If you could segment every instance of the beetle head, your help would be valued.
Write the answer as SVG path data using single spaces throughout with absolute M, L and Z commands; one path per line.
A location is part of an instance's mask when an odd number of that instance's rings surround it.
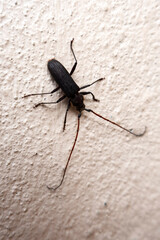
M 73 98 L 71 98 L 72 105 L 73 104 L 76 108 L 77 110 L 81 112 L 83 109 L 84 111 L 85 106 L 83 102 L 83 98 L 84 100 L 83 96 L 79 93 L 78 93 L 76 94 L 75 94 Z

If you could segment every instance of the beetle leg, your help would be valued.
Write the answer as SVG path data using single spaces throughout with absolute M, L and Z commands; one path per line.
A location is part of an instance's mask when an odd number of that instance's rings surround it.
M 65 115 L 63 127 L 63 132 L 65 129 L 65 128 L 67 117 L 68 112 L 71 105 L 71 103 L 70 105 L 71 100 L 69 100 L 68 104 Z
M 60 102 L 61 101 L 65 98 L 66 98 L 66 95 L 63 96 L 56 101 L 54 102 L 41 102 L 35 105 L 34 108 L 35 108 L 41 105 L 51 104 L 55 104 Z
M 59 85 L 58 87 L 51 91 L 52 92 L 46 93 L 42 93 L 32 94 L 24 95 L 23 98 L 31 96 L 42 95 L 51 94 L 55 92 L 60 89 Z
M 99 100 L 95 98 L 94 94 L 91 92 L 80 92 L 80 94 L 84 95 L 91 94 L 94 101 L 100 102 L 99 101 Z
M 75 62 L 71 70 L 70 75 L 72 75 L 76 68 L 77 64 L 77 60 L 74 52 L 72 46 L 74 40 L 73 38 L 70 44 L 70 47 L 75 60 Z
M 92 83 L 81 87 L 80 90 L 91 86 L 92 85 L 97 82 L 105 79 L 106 78 L 101 78 L 97 80 Z
M 55 92 L 60 89 L 59 85 L 58 87 L 51 91 L 51 94 Z

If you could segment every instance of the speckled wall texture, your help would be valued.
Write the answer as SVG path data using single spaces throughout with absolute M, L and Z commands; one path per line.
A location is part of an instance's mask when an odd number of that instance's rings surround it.
M 1 91 L 0 98 L 0 165 L 1 169 L 0 192 L 0 240 L 81 240 L 85 239 L 94 240 L 160 240 L 160 111 L 160 71 L 157 67 L 160 63 L 160 36 L 159 32 L 160 14 L 160 0 L 81 0 L 49 0 L 43 1 L 31 0 L 27 1 L 19 0 L 0 0 L 0 66 Z M 67 99 L 56 105 L 33 107 L 35 103 L 46 101 L 56 101 L 63 93 L 59 91 L 51 95 L 22 98 L 25 94 L 52 91 L 57 85 L 53 82 L 47 68 L 47 61 L 54 57 L 60 61 L 70 71 L 74 61 L 69 45 L 72 38 L 74 38 L 74 50 L 79 63 L 73 75 L 74 80 L 80 87 L 104 76 L 105 80 L 92 86 L 87 90 L 93 92 L 100 102 L 94 102 L 90 95 L 85 96 L 85 103 L 87 107 L 127 128 L 141 133 L 147 125 L 147 132 L 143 137 L 137 138 L 87 112 L 82 112 L 79 137 L 69 165 L 63 185 L 56 191 L 49 191 L 46 186 L 55 186 L 59 183 L 76 134 L 77 122 L 77 113 L 73 108 L 69 111 L 65 133 L 62 129 L 65 111 L 67 106 Z

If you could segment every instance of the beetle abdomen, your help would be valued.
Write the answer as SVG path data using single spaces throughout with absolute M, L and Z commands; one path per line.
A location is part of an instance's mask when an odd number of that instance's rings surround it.
M 51 74 L 57 83 L 63 91 L 67 97 L 72 98 L 80 89 L 76 83 L 74 81 L 68 72 L 62 64 L 58 61 L 54 59 L 48 61 L 48 68 Z

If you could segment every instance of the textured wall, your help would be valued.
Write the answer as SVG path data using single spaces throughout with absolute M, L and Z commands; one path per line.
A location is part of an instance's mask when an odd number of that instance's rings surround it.
M 160 52 L 159 18 L 160 14 L 159 0 L 131 1 L 121 0 L 81 1 L 75 0 L 35 1 L 12 0 L 5 1 L 1 0 L 0 4 L 1 58 L 0 80 L 1 88 L 1 119 L 0 128 L 1 132 L 0 161 L 1 170 L 0 193 L 1 206 L 0 215 L 0 239 L 14 239 L 19 240 L 38 239 L 59 240 L 63 239 L 124 240 L 158 240 L 160 235 L 160 139 L 160 73 L 158 68 Z M 72 109 L 69 114 L 65 133 L 62 129 L 67 100 L 59 104 L 33 109 L 34 104 L 43 101 L 57 100 L 61 95 L 61 91 L 57 92 L 52 96 L 40 96 L 23 99 L 23 94 L 50 91 L 57 85 L 51 81 L 47 66 L 47 60 L 55 57 L 59 60 L 70 70 L 74 62 L 69 46 L 70 40 L 75 37 L 74 48 L 78 61 L 78 65 L 73 77 L 80 86 L 87 84 L 101 77 L 105 77 L 105 81 L 93 85 L 90 89 L 100 101 L 100 103 L 93 102 L 90 96 L 85 97 L 86 106 L 134 131 L 141 132 L 147 125 L 147 132 L 142 138 L 137 138 L 98 118 L 90 113 L 84 112 L 82 117 L 78 141 L 69 166 L 64 183 L 56 192 L 52 192 L 45 188 L 47 184 L 54 186 L 59 183 L 65 164 L 75 137 L 77 121 L 77 113 Z

